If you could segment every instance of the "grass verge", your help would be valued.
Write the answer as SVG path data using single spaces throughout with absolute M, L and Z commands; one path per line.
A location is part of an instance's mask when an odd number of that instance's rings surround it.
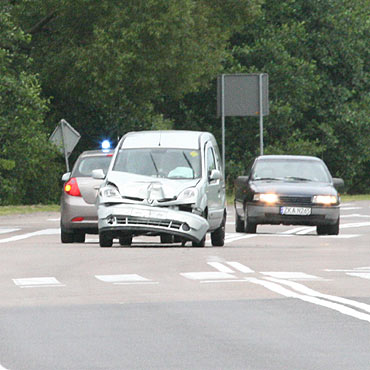
M 25 214 L 39 212 L 59 212 L 60 210 L 60 205 L 28 205 L 24 206 L 18 205 L 20 206 L 0 206 L 0 216 L 4 215 L 17 214 Z

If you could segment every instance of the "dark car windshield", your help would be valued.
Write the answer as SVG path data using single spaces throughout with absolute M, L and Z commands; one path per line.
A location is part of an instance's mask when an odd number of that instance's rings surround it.
M 323 163 L 319 161 L 311 160 L 307 160 L 277 159 L 271 159 L 267 160 L 261 160 L 257 162 L 253 170 L 252 179 L 255 180 L 273 180 L 296 181 L 301 181 L 330 182 L 330 177 Z
M 180 149 L 150 148 L 141 148 L 137 149 L 121 149 L 118 154 L 113 169 L 115 171 L 121 171 L 140 175 L 156 177 L 162 177 L 172 179 L 188 179 L 199 178 L 201 174 L 201 169 L 200 154 L 198 150 Z
M 87 156 L 80 159 L 73 168 L 72 177 L 91 177 L 93 170 L 98 169 L 103 169 L 104 173 L 106 173 L 108 169 L 110 162 L 112 158 L 112 155 L 107 155 L 101 156 Z

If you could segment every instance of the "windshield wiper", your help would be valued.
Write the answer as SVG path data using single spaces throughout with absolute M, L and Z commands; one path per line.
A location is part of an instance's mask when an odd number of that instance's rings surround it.
M 151 152 L 150 155 L 150 156 L 152 160 L 154 166 L 157 174 L 157 178 L 159 176 L 159 172 L 155 161 L 153 156 Z
M 284 180 L 282 178 L 268 177 L 259 177 L 252 179 L 255 181 L 260 181 L 271 180 L 280 181 Z
M 285 179 L 299 181 L 312 181 L 311 179 L 298 177 L 290 176 L 286 176 Z
M 192 179 L 193 177 L 193 179 L 195 178 L 195 174 L 194 169 L 190 161 L 187 157 L 184 151 L 183 150 L 183 155 L 188 164 L 192 171 L 193 175 Z

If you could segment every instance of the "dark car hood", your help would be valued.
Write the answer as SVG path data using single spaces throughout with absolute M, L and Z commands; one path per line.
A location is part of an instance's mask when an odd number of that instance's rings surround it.
M 277 193 L 283 195 L 290 195 L 309 196 L 322 194 L 323 195 L 335 195 L 338 193 L 332 185 L 328 183 L 305 181 L 300 182 L 294 181 L 280 181 L 268 180 L 266 181 L 254 181 L 250 182 L 251 190 L 257 193 Z

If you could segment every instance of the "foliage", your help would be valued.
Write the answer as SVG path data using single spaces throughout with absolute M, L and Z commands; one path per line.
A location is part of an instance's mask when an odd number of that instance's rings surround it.
M 22 53 L 22 49 L 29 39 L 24 33 L 13 25 L 7 12 L 0 12 L 0 27 L 2 38 L 0 48 L 0 178 L 0 204 L 26 204 L 42 202 L 49 202 L 56 199 L 50 196 L 50 187 L 54 188 L 57 184 L 55 176 L 58 170 L 58 162 L 53 162 L 55 155 L 41 126 L 46 110 L 46 101 L 40 97 L 40 88 L 36 76 L 28 71 L 31 62 L 27 56 Z M 47 172 L 51 177 L 41 176 Z
M 63 117 L 83 136 L 72 156 L 71 163 L 81 150 L 96 148 L 103 137 L 115 140 L 127 131 L 147 129 L 192 129 L 213 131 L 221 145 L 221 121 L 216 115 L 216 76 L 222 73 L 249 73 L 264 72 L 269 74 L 270 115 L 264 118 L 264 153 L 314 154 L 324 159 L 334 176 L 344 177 L 348 192 L 368 192 L 370 188 L 370 168 L 369 19 L 369 0 L 180 0 L 174 1 L 160 0 L 4 0 L 0 22 L 1 39 L 0 44 L 0 142 L 0 194 L 7 194 L 7 202 L 21 202 L 40 197 L 42 187 L 53 189 L 48 196 L 55 199 L 59 191 L 60 158 L 50 148 L 46 137 Z M 226 122 L 226 171 L 229 188 L 236 176 L 240 175 L 251 158 L 259 154 L 259 126 L 257 117 L 227 117 Z M 34 180 L 46 170 L 51 174 L 48 184 L 33 186 Z M 14 178 L 19 182 L 19 189 L 14 187 Z

